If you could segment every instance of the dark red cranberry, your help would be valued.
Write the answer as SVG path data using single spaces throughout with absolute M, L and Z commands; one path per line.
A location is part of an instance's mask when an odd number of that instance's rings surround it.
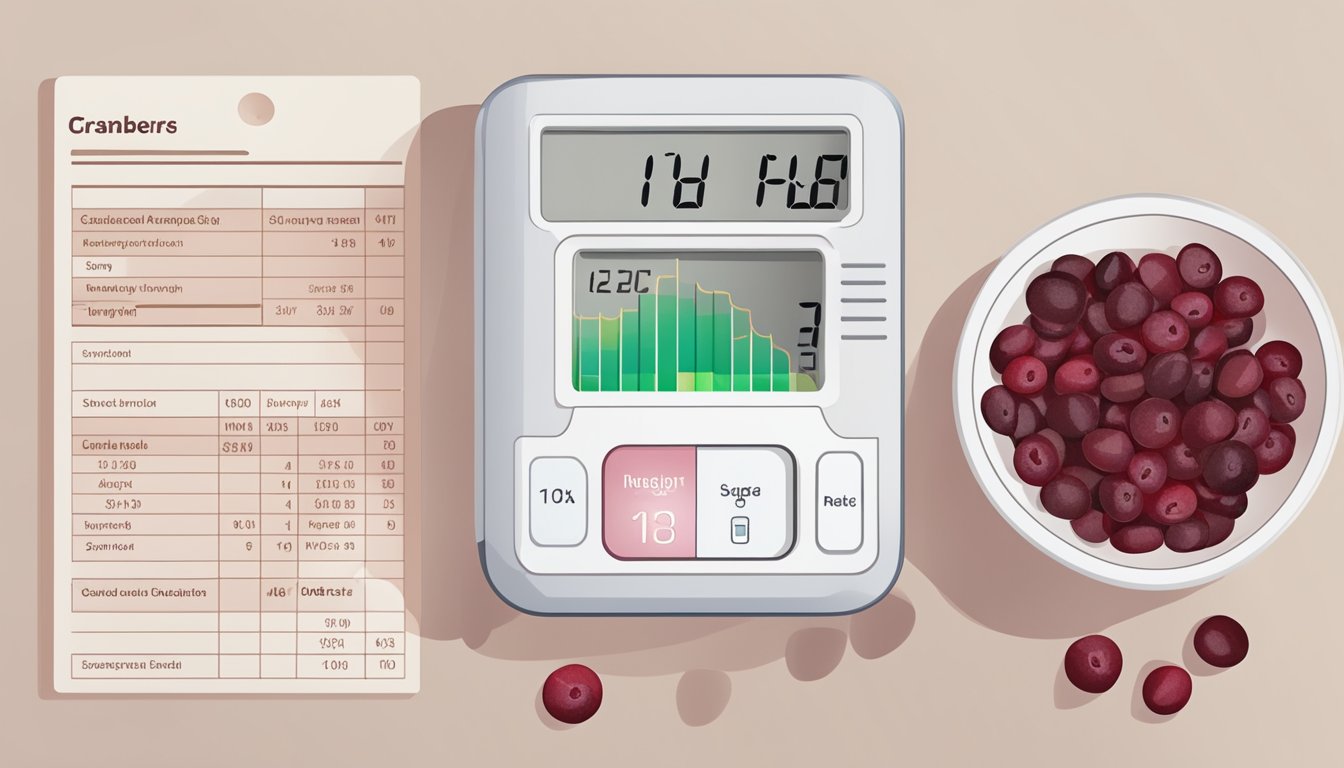
M 1043 410 L 1027 398 L 1018 397 L 1017 426 L 1012 435 L 1015 442 L 1019 442 L 1026 437 L 1036 433 L 1045 427 Z
M 1083 355 L 1066 361 L 1056 370 L 1054 377 L 1055 391 L 1061 395 L 1073 393 L 1088 393 L 1097 391 L 1101 381 L 1101 372 L 1090 355 Z
M 1173 351 L 1155 355 L 1150 358 L 1144 369 L 1143 373 L 1146 391 L 1155 397 L 1173 399 L 1185 392 L 1190 381 L 1193 369 L 1191 361 L 1183 352 Z
M 1081 279 L 1065 272 L 1051 271 L 1038 276 L 1031 281 L 1026 290 L 1026 303 L 1033 317 L 1054 325 L 1072 327 L 1080 320 L 1088 298 L 1086 289 Z
M 1056 340 L 1063 340 L 1071 343 L 1072 336 L 1077 328 L 1077 324 L 1059 324 L 1044 320 L 1033 315 L 1028 317 L 1027 323 L 1040 338 Z
M 1019 478 L 1029 485 L 1043 486 L 1058 473 L 1061 463 L 1061 458 L 1054 444 L 1046 437 L 1038 433 L 1025 438 L 1017 445 L 1014 455 L 1014 467 Z
M 1304 387 L 1298 379 L 1282 377 L 1272 380 L 1266 389 L 1269 399 L 1269 416 L 1272 421 L 1280 424 L 1289 423 L 1301 416 L 1304 411 L 1306 403 L 1306 395 Z
M 1245 659 L 1249 650 L 1249 640 L 1247 632 L 1239 622 L 1225 615 L 1215 615 L 1204 620 L 1196 629 L 1193 640 L 1195 650 L 1201 659 L 1214 666 L 1224 668 L 1235 666 Z
M 1243 318 L 1235 318 L 1230 317 L 1214 321 L 1209 327 L 1217 327 L 1222 330 L 1227 340 L 1228 349 L 1245 345 L 1250 339 L 1254 331 L 1253 319 L 1249 317 Z
M 1130 374 L 1108 376 L 1102 379 L 1099 389 L 1101 396 L 1113 402 L 1120 403 L 1127 403 L 1137 400 L 1146 394 L 1146 384 L 1143 373 L 1136 372 Z
M 1148 316 L 1141 325 L 1140 338 L 1145 347 L 1153 353 L 1171 352 L 1184 349 L 1189 341 L 1189 329 L 1180 315 L 1170 310 L 1160 310 Z
M 1167 469 L 1165 461 L 1159 452 L 1153 451 L 1140 451 L 1135 454 L 1127 468 L 1127 475 L 1142 494 L 1155 494 L 1165 485 L 1167 478 Z
M 1090 467 L 1081 465 L 1067 464 L 1060 470 L 1060 474 L 1069 476 L 1081 480 L 1087 487 L 1090 493 L 1094 493 L 1100 481 L 1105 476 Z
M 1146 287 L 1158 303 L 1158 307 L 1164 309 L 1169 306 L 1172 299 L 1184 289 L 1175 259 L 1164 253 L 1148 253 L 1140 259 L 1137 271 L 1140 282 Z
M 1134 272 L 1135 266 L 1131 258 L 1123 252 L 1115 251 L 1103 256 L 1098 262 L 1093 274 L 1099 293 L 1104 295 L 1112 291 L 1118 286 L 1131 280 Z
M 1012 436 L 1017 426 L 1018 403 L 1017 398 L 1012 392 L 1002 385 L 996 385 L 985 391 L 980 402 L 981 414 L 989 428 L 1000 435 Z
M 1236 428 L 1231 438 L 1253 448 L 1261 444 L 1268 436 L 1271 424 L 1268 416 L 1258 408 L 1252 407 L 1245 407 L 1238 410 L 1236 418 Z
M 1228 337 L 1220 325 L 1214 324 L 1203 328 L 1195 333 L 1187 350 L 1188 354 L 1192 359 L 1199 360 L 1216 361 L 1225 353 L 1228 347 Z
M 1232 434 L 1236 427 L 1236 412 L 1228 405 L 1218 400 L 1206 400 L 1192 406 L 1183 418 L 1181 426 L 1182 438 L 1191 449 L 1197 451 L 1209 445 L 1224 440 Z
M 1146 706 L 1154 713 L 1160 715 L 1171 715 L 1180 711 L 1189 701 L 1192 690 L 1192 681 L 1188 672 L 1179 666 L 1167 665 L 1152 670 L 1145 679 L 1142 686 L 1142 695 Z
M 1204 457 L 1202 476 L 1205 484 L 1213 491 L 1225 494 L 1236 494 L 1245 492 L 1255 485 L 1259 478 L 1257 458 L 1252 448 L 1236 441 L 1227 440 L 1210 446 Z
M 1096 694 L 1109 690 L 1117 681 L 1122 671 L 1123 661 L 1120 649 L 1116 643 L 1108 637 L 1100 635 L 1090 635 L 1074 641 L 1066 651 L 1064 659 L 1064 669 L 1066 676 L 1073 685 L 1083 691 Z
M 548 713 L 557 720 L 570 724 L 582 723 L 592 717 L 600 707 L 603 693 L 600 679 L 592 669 L 580 664 L 570 664 L 556 669 L 547 677 L 542 690 L 542 701 Z
M 1209 530 L 1209 537 L 1204 546 L 1206 548 L 1216 546 L 1229 538 L 1235 526 L 1235 521 L 1230 517 L 1209 513 L 1201 510 L 1196 512 L 1195 516 L 1206 524 Z
M 1094 263 L 1089 259 L 1083 256 L 1075 254 L 1066 254 L 1055 259 L 1051 266 L 1052 271 L 1070 274 L 1082 282 L 1086 288 L 1094 285 L 1093 281 Z
M 1275 340 L 1263 343 L 1255 353 L 1261 365 L 1266 381 L 1272 381 L 1279 378 L 1297 378 L 1302 370 L 1303 360 L 1301 353 L 1295 346 L 1288 342 L 1280 340 Z
M 1274 474 L 1286 467 L 1291 460 L 1294 452 L 1295 444 L 1283 431 L 1283 427 L 1277 425 L 1272 427 L 1268 436 L 1263 443 L 1253 449 L 1257 471 L 1261 474 Z
M 1080 356 L 1086 354 L 1090 356 L 1090 353 L 1094 343 L 1083 328 L 1079 325 L 1069 337 L 1070 344 L 1068 353 L 1069 357 Z
M 1049 513 L 1058 518 L 1072 520 L 1081 516 L 1091 508 L 1092 494 L 1085 483 L 1075 477 L 1060 473 L 1053 478 L 1042 487 L 1040 498 L 1042 505 Z
M 1141 371 L 1148 359 L 1148 352 L 1141 343 L 1123 334 L 1115 333 L 1104 336 L 1095 343 L 1094 356 L 1099 367 L 1108 375 L 1123 375 Z
M 1155 496 L 1151 511 L 1153 518 L 1164 525 L 1173 525 L 1181 522 L 1191 517 L 1196 510 L 1196 496 L 1192 487 L 1184 483 L 1174 482 L 1163 487 Z
M 1085 541 L 1092 543 L 1101 543 L 1107 541 L 1110 535 L 1108 517 L 1101 512 L 1094 509 L 1088 511 L 1078 518 L 1071 521 L 1071 526 L 1076 535 Z
M 1220 282 L 1215 289 L 1213 297 L 1215 308 L 1222 316 L 1230 318 L 1250 318 L 1260 312 L 1264 305 L 1264 295 L 1258 284 L 1249 278 L 1242 276 L 1231 276 Z
M 1234 409 L 1239 411 L 1245 408 L 1256 408 L 1269 416 L 1271 410 L 1270 403 L 1270 395 L 1265 389 L 1261 388 L 1253 392 L 1248 396 L 1240 398 L 1235 398 L 1226 400 Z
M 1208 398 L 1212 391 L 1215 369 L 1214 363 L 1203 360 L 1191 362 L 1191 375 L 1183 395 L 1186 404 L 1191 405 L 1198 403 Z
M 1045 364 L 1035 357 L 1029 356 L 1021 356 L 1010 362 L 1003 372 L 1003 384 L 1013 392 L 1022 395 L 1032 395 L 1043 390 L 1049 379 Z
M 1068 356 L 1072 341 L 1071 336 L 1057 339 L 1046 339 L 1038 336 L 1035 344 L 1030 355 L 1042 361 L 1047 367 L 1052 370 L 1065 360 Z
M 1192 333 L 1204 328 L 1212 321 L 1214 310 L 1212 300 L 1204 293 L 1197 291 L 1189 291 L 1177 295 L 1172 300 L 1170 309 L 1182 318 Z
M 1165 533 L 1165 545 L 1174 552 L 1189 552 L 1198 550 L 1206 546 L 1209 536 L 1209 529 L 1207 524 L 1200 518 L 1195 515 L 1188 519 L 1168 527 Z
M 1219 395 L 1228 399 L 1241 398 L 1251 394 L 1259 388 L 1263 380 L 1263 373 L 1256 357 L 1247 350 L 1236 350 L 1225 355 L 1219 362 L 1215 370 L 1214 386 Z
M 1101 404 L 1099 426 L 1120 429 L 1128 429 L 1129 418 L 1135 403 L 1116 403 L 1104 400 Z
M 1089 463 L 1100 471 L 1111 473 L 1124 471 L 1133 457 L 1134 449 L 1129 435 L 1119 429 L 1096 429 L 1083 437 L 1083 451 Z
M 992 367 L 999 373 L 1003 373 L 1008 364 L 1014 359 L 1022 356 L 1029 355 L 1033 352 L 1037 339 L 1035 332 L 1026 325 L 1019 324 L 1008 326 L 997 334 L 989 349 L 989 357 Z
M 1117 550 L 1129 554 L 1139 554 L 1153 551 L 1164 545 L 1164 533 L 1161 527 L 1154 525 L 1140 524 L 1128 525 L 1115 529 L 1110 538 L 1111 543 Z
M 1139 325 L 1153 310 L 1153 297 L 1150 291 L 1140 282 L 1125 282 L 1109 292 L 1106 299 L 1106 318 L 1109 325 L 1116 330 L 1128 329 Z
M 1095 300 L 1089 303 L 1080 322 L 1080 326 L 1091 339 L 1095 340 L 1114 331 L 1106 320 L 1105 313 L 1105 305 L 1104 301 Z
M 1167 445 L 1162 451 L 1163 457 L 1167 465 L 1169 479 L 1185 481 L 1195 479 L 1201 475 L 1202 469 L 1195 451 L 1182 440 L 1178 440 Z
M 1222 266 L 1220 260 L 1214 252 L 1206 246 L 1198 243 L 1191 243 L 1182 248 L 1176 259 L 1177 267 L 1183 282 L 1192 289 L 1205 290 L 1215 287 L 1222 277 Z
M 1240 517 L 1248 509 L 1248 498 L 1245 493 L 1228 495 L 1215 492 L 1201 481 L 1195 481 L 1194 486 L 1197 509 L 1214 514 L 1233 519 Z
M 1156 449 L 1164 447 L 1181 435 L 1182 418 L 1179 409 L 1169 400 L 1154 397 L 1145 399 L 1134 407 L 1130 416 L 1129 431 L 1135 443 L 1145 448 Z
M 1090 395 L 1078 393 L 1062 394 L 1053 400 L 1046 409 L 1046 421 L 1049 426 L 1065 438 L 1080 438 L 1098 427 L 1100 417 L 1098 404 Z
M 1102 510 L 1115 521 L 1119 523 L 1127 523 L 1136 519 L 1143 510 L 1144 498 L 1136 484 L 1120 473 L 1104 476 L 1097 487 L 1097 497 Z
M 1060 460 L 1060 466 L 1063 467 L 1063 460 L 1067 450 L 1067 444 L 1065 440 L 1059 433 L 1050 428 L 1046 428 L 1039 431 L 1038 435 L 1047 439 L 1055 449 L 1056 454 Z

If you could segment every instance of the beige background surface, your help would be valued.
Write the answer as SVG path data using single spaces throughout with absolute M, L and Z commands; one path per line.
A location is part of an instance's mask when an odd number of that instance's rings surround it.
M 1337 760 L 1344 668 L 1335 658 L 1344 626 L 1335 553 L 1344 533 L 1344 466 L 1339 459 L 1298 523 L 1254 563 L 1204 589 L 1174 595 L 1134 594 L 1097 586 L 1052 564 L 1014 536 L 973 487 L 953 434 L 948 392 L 952 346 L 986 267 L 1024 234 L 1065 209 L 1111 194 L 1157 190 L 1211 199 L 1259 221 L 1288 244 L 1315 275 L 1337 314 L 1344 311 L 1344 274 L 1337 227 L 1344 153 L 1340 3 L 982 3 L 754 2 L 602 3 L 218 2 L 15 3 L 8 0 L 0 40 L 2 203 L 6 300 L 2 306 L 3 400 L 3 618 L 0 633 L 0 759 L 11 765 L 347 765 L 614 764 L 637 756 L 651 764 L 1097 764 L 1324 764 Z M 872 76 L 900 97 L 907 120 L 909 420 L 908 560 L 896 593 L 875 610 L 839 619 L 541 619 L 514 615 L 485 590 L 470 545 L 469 409 L 445 408 L 426 437 L 423 693 L 409 699 L 53 699 L 40 696 L 38 581 L 38 402 L 36 137 L 38 83 L 58 74 L 290 74 L 409 73 L 421 78 L 427 122 L 421 150 L 434 169 L 425 250 L 425 374 L 439 387 L 463 348 L 446 327 L 469 317 L 463 271 L 469 263 L 470 107 L 511 76 L 536 72 L 844 72 Z M 1214 611 L 1236 614 L 1252 632 L 1252 656 L 1243 666 L 1216 674 L 1196 666 L 1194 698 L 1185 713 L 1154 723 L 1134 697 L 1139 671 L 1153 660 L 1181 661 L 1195 621 Z M 551 667 L 575 659 L 603 673 L 607 702 L 593 722 L 563 732 L 538 715 L 537 687 Z M 1086 701 L 1059 684 L 1061 652 L 1074 635 L 1105 630 L 1126 652 L 1126 672 L 1112 692 Z

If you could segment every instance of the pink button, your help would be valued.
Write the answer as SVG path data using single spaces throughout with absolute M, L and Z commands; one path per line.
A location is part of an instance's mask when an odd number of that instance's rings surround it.
M 691 446 L 623 446 L 614 449 L 607 455 L 603 468 L 603 539 L 606 547 L 613 556 L 624 559 L 694 558 L 696 537 L 696 449 Z

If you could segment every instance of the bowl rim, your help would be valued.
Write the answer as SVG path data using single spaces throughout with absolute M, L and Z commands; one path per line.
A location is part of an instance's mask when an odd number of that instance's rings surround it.
M 953 383 L 953 407 L 959 440 L 978 484 L 995 509 L 1021 536 L 1055 560 L 1080 573 L 1115 586 L 1147 590 L 1181 589 L 1209 583 L 1248 561 L 1272 543 L 1299 515 L 1324 477 L 1344 423 L 1339 401 L 1340 378 L 1344 372 L 1338 331 L 1320 289 L 1297 257 L 1262 226 L 1224 207 L 1198 199 L 1159 193 L 1142 193 L 1107 198 L 1075 208 L 1042 225 L 1010 248 L 998 261 L 975 297 L 962 330 L 954 358 Z M 975 347 L 995 300 L 1012 277 L 1049 245 L 1077 230 L 1111 219 L 1150 215 L 1169 216 L 1193 220 L 1222 230 L 1246 242 L 1278 266 L 1296 288 L 1316 326 L 1325 363 L 1322 426 L 1300 480 L 1280 506 L 1257 530 L 1229 551 L 1192 565 L 1158 569 L 1127 566 L 1099 559 L 1050 532 L 1023 509 L 1010 490 L 998 478 L 987 451 L 982 450 L 976 435 L 979 399 L 972 389 Z

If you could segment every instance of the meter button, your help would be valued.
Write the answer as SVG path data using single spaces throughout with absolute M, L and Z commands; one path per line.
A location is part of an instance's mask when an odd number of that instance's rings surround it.
M 794 464 L 791 454 L 776 446 L 747 447 L 701 447 L 697 449 L 697 558 L 766 559 L 782 556 L 791 548 L 794 537 Z
M 694 558 L 696 554 L 696 448 L 689 446 L 620 446 L 608 453 L 603 466 L 603 543 L 613 556 L 622 559 Z
M 573 546 L 581 543 L 587 535 L 587 477 L 585 468 L 577 459 L 568 457 L 540 457 L 533 460 L 530 467 L 530 502 L 529 527 L 532 540 L 540 546 Z
M 860 456 L 849 452 L 831 452 L 822 455 L 817 464 L 817 538 L 819 547 L 828 552 L 841 553 L 857 551 L 863 542 L 863 470 Z

